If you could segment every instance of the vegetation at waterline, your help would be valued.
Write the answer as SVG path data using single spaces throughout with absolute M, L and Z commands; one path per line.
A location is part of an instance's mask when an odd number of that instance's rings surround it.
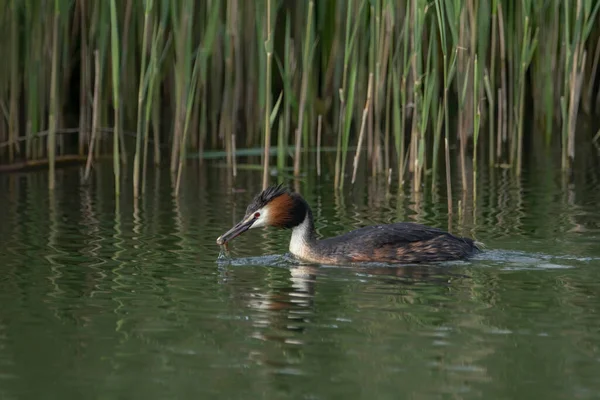
M 501 1 L 451 0 L 258 0 L 180 0 L 94 0 L 5 0 L 0 12 L 0 48 L 7 59 L 0 75 L 0 162 L 49 160 L 50 188 L 54 186 L 54 167 L 57 157 L 76 154 L 87 161 L 86 178 L 95 158 L 109 153 L 113 158 L 117 194 L 121 164 L 132 162 L 134 194 L 144 191 L 147 166 L 166 161 L 174 174 L 176 194 L 189 151 L 202 155 L 207 149 L 224 149 L 232 174 L 236 174 L 236 149 L 263 145 L 265 155 L 274 144 L 277 149 L 276 167 L 293 166 L 295 176 L 302 172 L 304 149 L 333 145 L 336 150 L 334 186 L 341 189 L 355 174 L 347 170 L 351 147 L 355 149 L 352 167 L 366 166 L 374 175 L 419 189 L 427 172 L 435 184 L 445 172 L 450 195 L 450 144 L 457 144 L 462 187 L 480 163 L 511 168 L 517 176 L 522 172 L 525 140 L 538 139 L 536 145 L 560 145 L 563 169 L 567 170 L 576 156 L 576 141 L 594 142 L 594 135 L 576 135 L 578 115 L 597 113 L 600 105 L 600 15 L 600 2 L 592 0 Z M 264 181 L 272 161 L 263 156 Z M 136 136 L 133 150 L 126 146 L 127 135 Z

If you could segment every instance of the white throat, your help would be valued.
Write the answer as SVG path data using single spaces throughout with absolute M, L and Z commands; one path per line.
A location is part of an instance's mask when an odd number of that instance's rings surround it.
M 294 255 L 301 258 L 309 258 L 310 249 L 308 244 L 310 236 L 310 227 L 309 223 L 308 212 L 302 223 L 292 229 L 292 233 L 289 247 L 289 251 Z

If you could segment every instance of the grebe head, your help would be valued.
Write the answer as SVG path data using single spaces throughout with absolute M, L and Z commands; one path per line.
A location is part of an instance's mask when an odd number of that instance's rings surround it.
M 281 228 L 293 228 L 303 223 L 307 214 L 307 204 L 299 194 L 290 192 L 286 187 L 279 185 L 269 187 L 254 197 L 252 201 L 247 207 L 245 215 L 241 221 L 224 234 L 217 239 L 217 244 L 222 245 L 232 240 L 249 229 L 270 226 Z

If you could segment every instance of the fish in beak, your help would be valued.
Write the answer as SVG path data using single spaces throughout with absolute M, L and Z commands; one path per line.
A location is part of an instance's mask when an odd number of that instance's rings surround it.
M 243 233 L 252 227 L 256 220 L 256 218 L 252 215 L 247 216 L 224 234 L 218 237 L 216 243 L 219 245 L 223 245 L 227 243 Z

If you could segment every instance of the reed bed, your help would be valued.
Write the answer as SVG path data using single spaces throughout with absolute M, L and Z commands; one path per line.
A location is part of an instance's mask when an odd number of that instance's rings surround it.
M 444 176 L 448 187 L 475 182 L 479 165 L 508 168 L 520 175 L 527 151 L 534 145 L 560 147 L 562 169 L 568 170 L 577 156 L 577 142 L 592 142 L 597 129 L 577 129 L 582 116 L 597 116 L 600 106 L 600 2 L 592 0 L 505 1 L 443 0 L 256 1 L 184 0 L 105 1 L 63 0 L 46 1 L 10 0 L 0 10 L 0 50 L 10 57 L 0 75 L 0 163 L 48 160 L 52 189 L 56 158 L 75 153 L 87 158 L 86 177 L 99 155 L 112 155 L 117 193 L 128 160 L 132 154 L 134 195 L 144 191 L 147 166 L 168 161 L 177 193 L 190 151 L 202 158 L 208 150 L 224 150 L 232 175 L 236 175 L 236 149 L 262 147 L 263 186 L 267 184 L 272 167 L 282 173 L 292 167 L 295 177 L 304 174 L 309 163 L 302 160 L 305 149 L 335 147 L 335 162 L 331 177 L 334 188 L 343 188 L 346 181 L 354 182 L 357 169 L 365 167 L 370 175 L 421 190 L 428 175 L 433 185 Z M 449 182 L 451 157 L 458 157 L 459 182 Z M 275 144 L 276 164 L 269 162 Z

